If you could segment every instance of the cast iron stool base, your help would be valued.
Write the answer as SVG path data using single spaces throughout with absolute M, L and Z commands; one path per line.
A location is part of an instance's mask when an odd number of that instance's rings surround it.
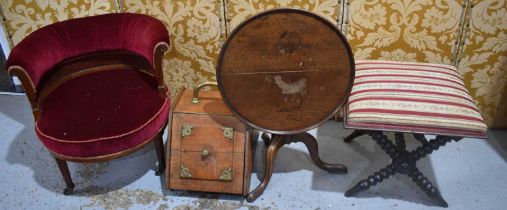
M 383 181 L 396 173 L 404 174 L 408 176 L 435 202 L 440 206 L 444 207 L 448 207 L 447 203 L 436 188 L 433 185 L 418 169 L 416 165 L 417 161 L 431 153 L 452 140 L 459 141 L 462 137 L 438 136 L 434 139 L 428 141 L 424 140 L 424 136 L 418 135 L 414 135 L 417 140 L 424 144 L 413 151 L 407 151 L 406 148 L 403 133 L 396 132 L 395 134 L 396 146 L 380 131 L 369 131 L 357 130 L 345 138 L 345 142 L 350 142 L 356 137 L 367 134 L 371 136 L 374 141 L 391 157 L 392 161 L 390 164 L 362 180 L 344 194 L 347 197 L 353 196 L 360 192 L 368 189 Z
M 274 161 L 278 150 L 286 144 L 301 142 L 305 144 L 309 152 L 311 158 L 316 166 L 331 173 L 335 173 L 342 174 L 347 173 L 347 167 L 341 164 L 329 164 L 322 161 L 319 156 L 318 151 L 318 145 L 316 140 L 313 136 L 305 132 L 303 133 L 288 135 L 277 135 L 273 134 L 270 138 L 265 132 L 261 137 L 267 147 L 265 162 L 264 176 L 262 182 L 252 191 L 247 195 L 246 199 L 248 202 L 252 202 L 256 200 L 263 192 L 267 186 L 271 178 L 273 170 Z

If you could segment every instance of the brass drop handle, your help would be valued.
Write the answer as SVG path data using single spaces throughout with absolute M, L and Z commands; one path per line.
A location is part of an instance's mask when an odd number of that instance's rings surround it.
M 205 87 L 206 86 L 218 86 L 217 82 L 206 82 L 202 83 L 194 87 L 193 94 L 192 103 L 194 104 L 198 104 L 199 102 L 198 94 L 201 88 Z
M 205 160 L 207 158 L 209 154 L 209 150 L 208 149 L 204 149 L 201 151 L 201 155 L 199 156 L 201 156 L 201 160 Z

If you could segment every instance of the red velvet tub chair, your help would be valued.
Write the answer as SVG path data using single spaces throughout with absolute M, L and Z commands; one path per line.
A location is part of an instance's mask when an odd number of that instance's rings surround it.
M 352 90 L 348 102 L 344 123 L 346 128 L 357 129 L 344 140 L 349 143 L 356 137 L 368 134 L 392 159 L 391 163 L 358 183 L 344 194 L 348 196 L 353 196 L 360 192 L 368 189 L 395 174 L 403 174 L 408 176 L 433 200 L 442 207 L 447 207 L 448 205 L 434 185 L 417 169 L 416 162 L 452 140 L 457 141 L 465 137 L 487 138 L 487 128 L 475 104 L 467 90 L 456 68 L 450 65 L 406 62 L 363 60 L 357 60 L 356 65 L 356 73 Z M 404 133 L 411 133 L 422 145 L 412 151 L 407 151 L 405 147 Z M 395 141 L 391 141 L 383 132 L 395 132 Z M 424 134 L 432 134 L 437 136 L 431 140 L 426 140 Z
M 90 162 L 105 161 L 126 155 L 142 148 L 151 142 L 155 143 L 159 163 L 157 175 L 161 174 L 165 168 L 162 135 L 167 121 L 170 104 L 167 95 L 168 90 L 163 81 L 162 64 L 163 53 L 168 49 L 168 31 L 160 21 L 145 15 L 123 13 L 125 14 L 110 14 L 69 20 L 48 25 L 32 33 L 18 44 L 12 51 L 7 62 L 8 72 L 20 78 L 30 103 L 35 121 L 35 131 L 43 144 L 54 157 L 66 184 L 65 194 L 70 194 L 74 187 L 66 161 L 79 162 Z

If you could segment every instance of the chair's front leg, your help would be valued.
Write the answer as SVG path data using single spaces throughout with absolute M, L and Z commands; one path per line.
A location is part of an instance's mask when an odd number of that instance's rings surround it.
M 66 188 L 65 188 L 63 193 L 64 195 L 68 195 L 72 193 L 75 186 L 73 182 L 69 171 L 68 166 L 66 161 L 56 157 L 54 157 L 57 163 L 59 169 L 64 180 L 66 184 Z
M 162 175 L 165 169 L 165 164 L 166 166 L 165 160 L 163 143 L 163 139 L 162 137 L 163 132 L 164 131 L 160 132 L 159 136 L 155 138 L 154 142 L 157 155 L 158 159 L 158 169 L 155 174 L 155 175 L 159 176 Z

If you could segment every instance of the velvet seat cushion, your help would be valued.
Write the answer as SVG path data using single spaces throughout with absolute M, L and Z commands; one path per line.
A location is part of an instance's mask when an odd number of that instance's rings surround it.
M 45 74 L 58 64 L 67 59 L 81 55 L 97 52 L 122 50 L 131 52 L 143 57 L 153 65 L 153 59 L 154 49 L 157 44 L 162 42 L 169 43 L 169 36 L 166 28 L 162 22 L 152 17 L 143 14 L 121 13 L 115 13 L 72 19 L 51 24 L 36 30 L 17 44 L 10 54 L 7 63 L 8 68 L 15 66 L 22 67 L 31 79 L 33 87 L 38 89 L 38 85 Z
M 115 154 L 143 144 L 158 133 L 166 123 L 170 106 L 167 98 L 160 96 L 157 90 L 157 82 L 152 76 L 140 71 L 127 69 L 117 69 L 92 73 L 70 80 L 53 90 L 40 105 L 40 117 L 36 124 L 36 131 L 42 142 L 49 150 L 61 156 L 79 158 L 94 157 Z
M 410 132 L 429 134 L 438 134 L 454 136 L 486 138 L 487 127 L 482 117 L 458 73 L 457 69 L 453 66 L 449 65 L 409 62 L 363 60 L 357 60 L 354 84 L 349 98 L 345 122 L 345 127 L 368 130 L 380 130 Z

